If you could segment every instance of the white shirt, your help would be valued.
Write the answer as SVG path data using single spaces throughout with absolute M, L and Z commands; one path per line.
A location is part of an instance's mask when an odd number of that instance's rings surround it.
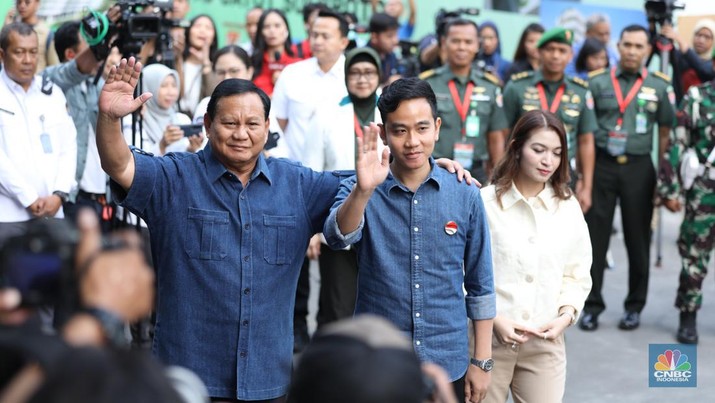
M 566 200 L 555 199 L 552 186 L 548 183 L 543 191 L 528 200 L 521 195 L 514 185 L 501 196 L 502 207 L 498 203 L 493 184 L 481 190 L 482 197 L 487 214 L 491 235 L 494 275 L 497 298 L 497 313 L 526 326 L 540 327 L 558 316 L 559 308 L 566 305 L 574 307 L 579 314 L 591 288 L 590 268 L 592 260 L 590 236 L 579 204 L 573 196 Z
M 25 209 L 41 197 L 49 196 L 55 191 L 70 192 L 75 183 L 76 158 L 77 152 L 76 131 L 73 121 L 67 111 L 66 100 L 60 88 L 53 84 L 51 94 L 47 95 L 42 92 L 42 78 L 36 75 L 27 92 L 18 84 L 8 77 L 4 68 L 0 75 L 0 222 L 24 222 L 34 217 Z M 59 218 L 64 217 L 61 207 L 55 216 Z
M 354 124 L 354 110 L 353 103 L 349 102 L 345 103 L 341 102 L 332 106 L 327 106 L 318 110 L 309 130 L 310 135 L 304 143 L 304 164 L 315 171 L 355 170 L 355 148 L 356 142 Z M 378 109 L 376 107 L 373 120 L 376 123 L 382 123 Z M 381 140 L 378 140 L 378 153 L 385 147 Z
M 183 96 L 180 100 L 181 111 L 194 111 L 199 101 L 202 81 L 202 72 L 203 66 L 200 64 L 196 64 L 188 62 L 183 62 L 183 69 L 184 78 L 183 87 Z
M 334 105 L 347 95 L 344 72 L 345 57 L 342 55 L 327 73 L 321 70 L 315 57 L 289 65 L 282 71 L 274 89 L 272 100 L 272 113 L 278 119 L 287 119 L 288 123 L 278 147 L 271 150 L 271 156 L 290 158 L 299 161 L 304 161 L 303 150 L 306 136 L 308 136 L 311 121 L 322 104 Z

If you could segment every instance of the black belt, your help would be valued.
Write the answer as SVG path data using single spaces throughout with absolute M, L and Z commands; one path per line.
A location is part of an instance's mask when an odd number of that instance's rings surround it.
M 600 158 L 612 161 L 618 163 L 616 164 L 624 165 L 646 157 L 650 159 L 650 154 L 644 154 L 640 155 L 632 154 L 626 154 L 615 156 L 608 153 L 605 149 L 597 148 L 597 156 Z
M 103 194 L 98 194 L 86 192 L 82 190 L 79 190 L 77 194 L 78 198 L 86 199 L 99 202 L 103 202 L 106 200 L 105 196 L 107 195 Z

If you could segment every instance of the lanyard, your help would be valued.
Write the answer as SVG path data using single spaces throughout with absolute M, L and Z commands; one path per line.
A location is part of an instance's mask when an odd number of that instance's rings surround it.
M 356 113 L 354 113 L 354 126 L 355 132 L 358 138 L 364 139 L 363 136 L 364 134 L 362 128 L 359 123 Z
M 469 107 L 471 95 L 474 85 L 471 81 L 467 83 L 466 92 L 465 90 L 464 99 L 460 102 L 460 101 L 457 89 L 453 79 L 448 84 L 452 97 L 454 105 L 457 111 L 460 116 L 462 122 L 464 123 L 466 119 Z
M 561 84 L 556 92 L 555 97 L 550 107 L 547 101 L 545 92 L 543 84 L 540 81 L 537 85 L 538 91 L 542 110 L 547 110 L 553 114 L 555 114 L 557 111 L 561 101 L 561 98 L 565 90 L 565 84 Z
M 617 121 L 617 125 L 616 129 L 619 130 L 622 126 L 624 114 L 628 106 L 640 89 L 644 80 L 648 73 L 644 67 L 641 76 L 636 81 L 624 100 L 622 90 L 618 81 L 617 81 L 615 72 L 617 68 L 611 68 L 611 79 L 620 112 L 620 116 Z

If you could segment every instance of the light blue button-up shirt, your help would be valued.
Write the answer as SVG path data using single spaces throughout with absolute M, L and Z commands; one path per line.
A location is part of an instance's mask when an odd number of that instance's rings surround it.
M 356 231 L 343 236 L 337 226 L 337 211 L 356 183 L 355 176 L 343 181 L 324 229 L 324 234 L 331 248 L 341 248 L 354 243 L 358 253 L 359 268 L 358 291 L 355 312 L 378 314 L 390 320 L 412 339 L 414 349 L 422 361 L 434 362 L 446 369 L 453 381 L 465 375 L 469 363 L 467 326 L 467 318 L 474 320 L 492 319 L 496 314 L 496 309 L 489 230 L 485 211 L 478 187 L 458 182 L 454 175 L 438 167 L 431 158 L 432 172 L 414 193 L 389 174 L 385 181 L 376 189 L 368 203 L 363 220 Z

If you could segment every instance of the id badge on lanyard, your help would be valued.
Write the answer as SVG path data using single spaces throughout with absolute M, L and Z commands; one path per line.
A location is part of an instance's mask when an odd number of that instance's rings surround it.
M 623 120 L 627 107 L 639 91 L 647 74 L 647 70 L 643 68 L 641 76 L 636 81 L 624 100 L 623 94 L 619 83 L 616 78 L 615 72 L 616 68 L 611 68 L 611 79 L 620 113 L 615 128 L 608 133 L 607 150 L 610 155 L 615 156 L 625 155 L 628 136 L 627 132 L 623 127 Z M 636 133 L 645 133 L 647 126 L 647 119 L 645 115 L 639 112 L 636 116 Z
M 474 144 L 469 143 L 465 142 L 455 142 L 453 152 L 453 157 L 455 161 L 459 162 L 466 170 L 471 170 L 474 158 L 475 149 Z
M 42 133 L 40 136 L 40 140 L 43 150 L 44 154 L 50 154 L 54 151 L 53 150 L 51 139 L 49 134 L 45 131 L 44 122 L 45 118 L 44 115 L 40 115 L 40 120 L 42 124 Z

